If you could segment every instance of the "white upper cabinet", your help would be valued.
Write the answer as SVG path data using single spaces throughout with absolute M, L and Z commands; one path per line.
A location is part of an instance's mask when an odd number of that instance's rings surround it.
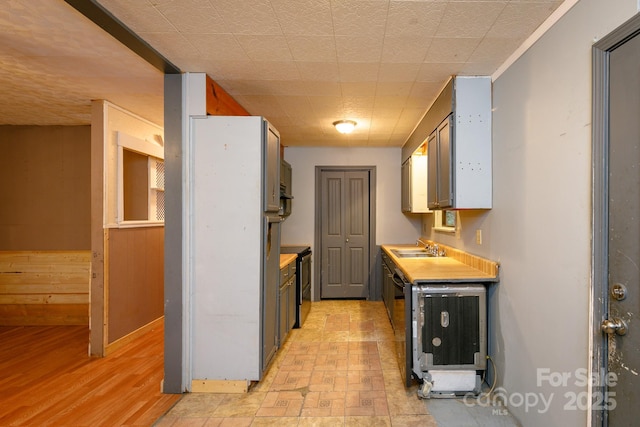
M 403 149 L 403 161 L 411 156 L 427 137 L 428 173 L 428 209 L 490 209 L 492 205 L 492 164 L 491 141 L 491 78 L 487 76 L 454 76 L 449 81 L 409 138 Z

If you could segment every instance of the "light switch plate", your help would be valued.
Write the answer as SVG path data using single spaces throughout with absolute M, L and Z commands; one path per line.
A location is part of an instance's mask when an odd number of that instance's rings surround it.
M 482 231 L 481 229 L 477 229 L 476 232 L 476 243 L 479 245 L 483 244 L 482 243 Z

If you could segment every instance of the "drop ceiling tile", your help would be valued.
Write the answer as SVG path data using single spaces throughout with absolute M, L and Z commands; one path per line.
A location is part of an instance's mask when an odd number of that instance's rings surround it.
M 442 90 L 444 83 L 448 78 L 448 76 L 444 76 L 440 81 L 436 82 L 414 82 L 414 83 L 409 94 L 409 99 L 434 99 L 437 95 Z
M 431 44 L 424 62 L 438 62 L 455 63 L 466 62 L 480 42 L 481 38 L 444 38 L 436 37 Z
M 300 75 L 301 80 L 314 80 L 338 82 L 340 78 L 339 68 L 337 62 L 296 62 Z
M 270 114 L 266 119 L 275 126 L 278 131 L 282 128 L 290 128 L 296 125 L 296 122 L 290 118 L 285 116 L 276 116 L 270 113 Z M 282 139 L 282 133 L 281 136 L 281 144 L 284 145 L 286 141 Z
M 376 62 L 380 61 L 382 51 L 383 39 L 381 36 L 366 37 L 354 36 L 335 36 L 337 56 L 339 62 Z
M 343 96 L 374 96 L 377 84 L 375 81 L 355 82 L 346 82 L 342 81 L 341 84 L 342 92 Z
M 333 24 L 329 0 L 297 0 L 293 2 L 289 0 L 271 0 L 271 5 L 276 12 L 278 22 L 284 34 L 313 35 L 333 35 Z
M 311 109 L 311 104 L 308 96 L 279 96 L 277 99 L 278 103 L 288 116 L 297 116 L 303 114 L 307 114 Z
M 164 79 L 164 74 L 138 57 L 133 55 L 126 57 L 97 57 L 38 56 L 27 57 L 21 60 L 21 67 L 33 74 L 46 75 L 62 78 L 66 77 L 85 78 L 87 79 L 105 77 L 119 77 L 125 85 L 131 77 L 131 70 L 141 66 L 146 72 L 144 77 L 150 80 L 160 81 Z
M 252 113 L 267 116 L 287 138 L 286 145 L 373 146 L 392 144 L 402 145 L 450 74 L 491 74 L 561 0 L 434 1 L 365 0 L 97 0 L 183 71 L 206 72 Z M 162 121 L 162 75 L 61 0 L 11 0 L 0 8 L 0 88 L 0 119 L 4 120 L 30 120 L 38 109 L 38 120 L 50 123 L 90 123 L 90 98 L 104 97 L 155 122 Z M 346 116 L 355 118 L 359 123 L 355 136 L 339 136 L 330 122 Z M 469 38 L 483 39 L 473 50 Z M 469 62 L 457 62 L 467 55 Z M 433 37 L 441 39 L 432 46 Z M 315 110 L 311 100 L 317 97 Z M 18 112 L 26 107 L 28 114 Z
M 281 35 L 247 35 L 237 34 L 235 38 L 249 58 L 254 61 L 292 61 L 292 56 L 285 37 Z
M 379 66 L 378 62 L 363 63 L 345 62 L 339 62 L 340 74 L 340 78 L 341 82 L 373 82 L 377 81 Z
M 339 82 L 311 81 L 301 81 L 284 81 L 270 82 L 275 91 L 274 94 L 279 95 L 317 96 L 338 96 L 341 94 Z
M 148 1 L 143 2 L 123 0 L 99 0 L 97 1 L 122 22 L 126 22 L 127 26 L 136 33 L 143 32 L 166 32 L 171 30 L 175 30 L 164 15 Z
M 331 9 L 333 20 L 334 34 L 338 36 L 378 36 L 384 33 L 387 21 L 387 13 L 389 5 L 388 1 L 371 1 L 333 0 L 331 4 Z
M 372 118 L 371 123 L 369 129 L 369 133 L 377 135 L 384 135 L 388 138 L 392 133 L 398 118 L 393 119 L 389 117 L 384 117 L 378 116 Z
M 386 36 L 383 42 L 383 47 L 381 57 L 381 62 L 386 63 L 402 63 L 423 62 L 432 40 L 431 38 L 423 37 L 401 36 Z
M 187 1 L 175 1 L 157 4 L 155 7 L 168 22 L 163 31 L 177 30 L 178 32 L 187 33 L 191 32 L 198 33 L 209 32 L 224 33 L 234 30 L 212 6 L 209 2 L 198 0 L 196 1 L 191 0 Z M 137 22 L 146 20 L 146 15 L 141 15 L 133 19 Z M 159 18 L 154 18 L 158 26 L 163 22 Z M 152 17 L 156 15 L 151 14 Z
M 379 108 L 398 109 L 403 108 L 405 104 L 407 99 L 407 95 L 400 95 L 396 96 L 392 95 L 385 95 L 383 96 L 376 96 L 374 103 L 374 110 Z
M 256 74 L 255 78 L 263 80 L 276 80 L 280 81 L 285 80 L 300 80 L 300 73 L 294 62 L 288 61 L 253 61 L 253 65 L 255 69 Z
M 521 45 L 524 40 L 516 38 L 485 38 L 478 46 L 469 59 L 470 62 L 494 62 L 499 64 L 506 60 L 511 53 Z
M 6 56 L 79 56 L 93 57 L 104 56 L 113 56 L 113 52 L 118 52 L 121 46 L 115 39 L 105 36 L 95 40 L 89 40 L 80 33 L 63 33 L 57 32 L 51 33 L 40 31 L 33 31 L 19 27 L 8 30 L 0 33 L 0 53 Z
M 337 58 L 335 40 L 333 36 L 321 36 L 299 35 L 286 35 L 287 41 L 294 60 L 299 61 L 312 61 L 316 62 L 335 61 Z
M 241 1 L 233 0 L 215 0 L 210 3 L 224 20 L 228 28 L 237 34 L 272 35 L 280 35 L 282 32 L 276 15 L 269 0 L 252 0 L 250 6 Z
M 311 107 L 315 110 L 325 109 L 336 110 L 342 110 L 343 106 L 343 101 L 341 96 L 323 96 L 314 96 L 310 98 Z
M 387 20 L 386 35 L 393 37 L 401 36 L 408 37 L 415 37 L 423 39 L 433 36 L 444 14 L 446 7 L 446 2 L 404 1 L 391 1 L 389 5 L 389 10 Z
M 419 82 L 434 82 L 442 84 L 452 75 L 456 75 L 464 64 L 456 63 L 442 63 L 438 62 L 436 63 L 425 63 L 421 65 L 416 81 Z
M 449 38 L 460 37 L 483 37 L 493 24 L 498 16 L 506 5 L 506 2 L 452 2 L 447 5 L 445 13 L 439 25 L 435 35 L 437 37 Z
M 397 82 L 384 82 L 380 81 L 377 85 L 376 90 L 376 99 L 384 96 L 395 97 L 401 97 L 405 99 L 411 91 L 413 85 L 413 81 Z
M 378 74 L 378 81 L 383 82 L 413 82 L 418 74 L 421 64 L 417 63 L 381 63 Z
M 225 61 L 251 60 L 241 47 L 234 35 L 230 34 L 199 34 L 187 33 L 183 35 L 191 44 L 197 48 L 200 54 L 203 59 L 212 59 Z
M 343 103 L 345 109 L 363 109 L 370 110 L 374 107 L 375 97 L 373 94 L 364 96 L 359 96 L 343 95 L 342 99 Z
M 48 34 L 53 35 L 62 35 L 69 34 L 80 35 L 87 31 L 91 31 L 95 25 L 69 5 L 58 1 L 36 1 L 15 0 L 11 1 L 3 1 L 0 16 L 0 33 L 7 33 L 17 29 L 23 30 L 28 29 L 37 37 Z M 71 41 L 75 37 L 69 37 Z
M 468 62 L 464 64 L 463 63 L 458 75 L 485 75 L 490 76 L 498 69 L 498 65 L 505 61 L 501 61 L 498 63 L 491 61 L 487 62 Z
M 422 118 L 426 112 L 426 108 L 404 108 L 397 122 L 394 132 L 406 132 L 406 136 L 408 137 L 409 133 L 413 130 Z
M 269 95 L 251 95 L 247 96 L 242 96 L 238 101 L 242 100 L 241 104 L 248 109 L 256 111 L 267 111 L 270 117 L 275 116 L 286 116 L 285 111 L 280 106 L 277 101 L 277 97 Z
M 200 52 L 195 45 L 185 38 L 184 35 L 177 33 L 163 32 L 159 33 L 153 32 L 151 33 L 140 33 L 139 36 L 148 43 L 153 46 L 159 46 L 156 50 L 166 57 L 168 58 L 177 57 L 195 57 L 200 58 Z
M 367 140 L 367 145 L 368 147 L 377 148 L 385 148 L 390 146 L 394 146 L 394 142 L 390 142 L 391 138 L 386 136 L 387 135 L 376 136 L 378 135 L 372 135 L 374 136 L 370 136 Z
M 525 38 L 530 34 L 556 9 L 558 5 L 554 3 L 523 3 L 518 4 L 508 4 L 499 16 L 494 24 L 488 32 L 486 37 L 495 38 Z
M 235 81 L 239 85 L 242 80 L 250 83 L 254 80 L 259 80 L 259 74 L 256 70 L 253 63 L 245 61 L 222 61 L 210 60 L 208 61 L 199 61 L 200 67 L 198 68 L 181 68 L 184 70 L 194 72 L 205 72 L 212 78 L 218 82 L 223 81 Z
M 340 115 L 340 119 L 349 119 L 358 121 L 360 123 L 365 119 L 370 119 L 373 113 L 373 107 L 351 105 L 353 106 L 345 107 Z

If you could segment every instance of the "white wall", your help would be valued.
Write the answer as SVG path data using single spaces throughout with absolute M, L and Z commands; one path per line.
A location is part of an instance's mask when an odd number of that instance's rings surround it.
M 420 235 L 421 218 L 417 215 L 406 216 L 401 212 L 400 191 L 400 168 L 401 148 L 342 148 L 320 147 L 285 147 L 284 157 L 292 166 L 293 172 L 292 176 L 293 196 L 292 214 L 282 225 L 282 243 L 287 244 L 310 244 L 314 249 L 315 217 L 315 166 L 376 166 L 376 199 L 376 244 L 397 243 L 413 243 Z
M 636 13 L 636 0 L 581 0 L 517 61 L 494 81 L 493 151 L 494 177 L 494 207 L 486 217 L 491 233 L 484 236 L 490 248 L 489 257 L 501 261 L 501 280 L 490 300 L 492 338 L 490 353 L 498 365 L 499 384 L 511 400 L 510 410 L 526 426 L 585 426 L 588 420 L 588 411 L 563 408 L 575 393 L 587 392 L 575 377 L 576 370 L 589 367 L 589 308 L 591 223 L 591 46 L 594 41 L 604 36 Z M 552 387 L 547 380 L 537 384 L 537 371 L 540 367 L 554 373 L 570 374 L 566 386 Z M 517 399 L 532 392 L 552 402 L 547 411 L 541 402 L 529 409 Z

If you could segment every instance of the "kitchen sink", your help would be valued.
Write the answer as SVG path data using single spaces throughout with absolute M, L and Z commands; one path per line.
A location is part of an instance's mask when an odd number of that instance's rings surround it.
M 436 255 L 430 252 L 425 249 L 391 249 L 391 251 L 396 257 L 401 258 L 416 258 L 431 257 L 435 257 Z

